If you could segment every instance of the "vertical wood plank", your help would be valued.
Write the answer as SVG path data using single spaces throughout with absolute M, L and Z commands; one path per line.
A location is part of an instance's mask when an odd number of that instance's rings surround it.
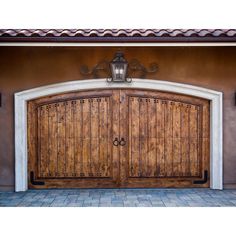
M 128 151 L 128 164 L 127 162 L 128 168 L 128 177 L 132 177 L 133 175 L 133 167 L 134 169 L 133 162 L 133 155 L 132 157 L 133 151 L 133 141 L 132 143 L 133 130 L 134 122 L 132 122 L 133 116 L 133 104 L 134 98 L 130 96 L 126 99 L 128 99 L 128 118 Z
M 66 147 L 65 154 L 66 159 L 65 161 L 66 163 L 65 168 L 66 168 L 65 172 L 65 176 L 68 177 L 73 177 L 74 169 L 74 129 L 73 110 L 73 101 L 67 101 L 65 105 L 65 110 L 66 108 L 65 115 L 65 126 L 66 124 L 65 131 L 65 143 Z
M 82 138 L 83 140 L 83 151 L 82 155 L 83 159 L 83 171 L 84 175 L 88 177 L 91 175 L 90 166 L 90 123 L 91 125 L 90 116 L 90 104 L 88 100 L 89 99 L 81 99 L 83 110 L 83 122 L 82 120 L 83 126 Z
M 198 136 L 198 111 L 196 106 L 192 105 L 189 112 L 191 114 L 189 115 L 190 121 L 190 143 L 190 175 L 193 176 L 197 176 L 199 175 L 198 170 L 198 152 L 197 148 Z
M 188 176 L 188 172 L 189 168 L 188 166 L 189 162 L 189 112 L 188 105 L 184 104 L 182 104 L 181 108 L 181 112 L 182 116 L 181 117 L 181 157 L 182 155 L 181 162 L 182 169 L 181 173 L 181 176 Z
M 57 171 L 57 138 L 58 140 L 57 133 L 57 106 L 54 102 L 53 104 L 49 105 L 49 176 L 55 176 Z
M 133 177 L 138 177 L 140 172 L 139 170 L 140 158 L 140 128 L 139 130 L 140 124 L 140 115 L 139 98 L 135 97 L 131 97 L 130 100 L 130 109 L 131 109 L 130 113 L 129 122 L 130 131 L 129 136 L 130 136 L 129 140 L 130 140 L 129 146 L 130 144 L 131 154 L 129 159 L 130 167 L 130 175 Z
M 109 133 L 108 126 L 108 120 L 109 122 L 108 115 L 108 107 L 107 102 L 105 98 L 102 98 L 98 100 L 99 102 L 100 116 L 99 114 L 100 124 L 100 132 L 99 130 L 100 136 L 100 144 L 99 142 L 100 149 L 99 147 L 100 154 L 99 152 L 100 160 L 100 169 L 103 177 L 104 176 L 109 176 L 108 169 L 107 164 L 108 166 L 107 160 L 108 162 L 108 142 L 109 144 L 108 135 L 108 131 Z
M 112 127 L 111 126 L 111 121 L 112 107 L 110 103 L 111 103 L 110 97 L 105 97 L 106 107 L 106 115 L 105 113 L 106 121 L 107 132 L 106 135 L 106 153 L 106 165 L 105 172 L 106 170 L 105 176 L 111 176 L 112 166 L 111 168 L 112 163 L 111 156 L 111 145 L 110 143 L 112 138 L 111 131 Z
M 40 177 L 47 177 L 48 175 L 48 106 L 44 105 L 45 106 L 41 106 L 40 117 L 40 122 L 39 120 L 40 128 L 40 167 Z
M 156 106 L 155 99 L 151 98 L 148 104 L 148 124 L 147 122 L 148 128 L 148 153 L 147 155 L 148 159 L 147 176 L 150 177 L 155 177 L 157 174 L 156 152 Z
M 83 139 L 82 135 L 83 129 L 82 130 L 83 123 L 83 119 L 82 104 L 80 100 L 79 99 L 74 102 L 73 114 L 74 112 L 74 131 L 75 145 L 74 154 L 75 176 L 82 177 L 83 177 L 83 159 L 82 155 L 83 147 L 82 149 L 83 143 Z
M 43 157 L 44 153 L 42 153 L 43 145 L 44 147 L 43 132 L 43 120 L 44 122 L 43 107 L 41 106 L 39 107 L 38 108 L 38 139 L 38 176 L 41 177 L 43 176 Z
M 178 176 L 180 175 L 181 167 L 181 154 L 180 150 L 181 142 L 181 135 L 180 131 L 181 123 L 180 125 L 181 120 L 180 117 L 181 119 L 180 103 L 176 102 L 173 108 L 173 176 Z
M 120 111 L 120 94 L 119 90 L 113 90 L 112 93 L 112 135 L 112 140 L 110 140 L 110 142 L 112 146 L 113 164 L 113 178 L 117 185 L 118 187 L 120 184 L 120 169 L 119 150 L 119 146 L 115 146 L 111 143 L 116 139 L 114 138 L 118 138 L 119 140 L 120 118 L 120 114 L 116 111 Z
M 57 110 L 58 114 L 58 155 L 57 159 L 58 163 L 58 176 L 63 177 L 65 177 L 65 153 L 65 133 L 66 129 L 65 131 L 65 102 L 61 102 L 59 103 L 58 104 Z
M 141 173 L 142 174 L 140 175 L 145 177 L 147 173 L 147 101 L 148 103 L 147 98 L 141 98 L 139 99 L 140 105 L 140 164 L 139 168 Z
M 159 172 L 159 176 L 165 176 L 165 153 L 164 155 L 165 149 L 165 108 L 165 103 L 161 100 L 158 99 L 156 105 L 156 109 L 157 127 L 157 168 L 157 172 Z
M 93 176 L 99 176 L 100 174 L 99 161 L 99 118 L 98 107 L 98 103 L 96 98 L 91 98 L 91 152 L 92 170 Z
M 120 140 L 123 139 L 125 143 L 125 145 L 124 146 L 120 145 L 119 148 L 120 156 L 119 154 L 120 162 L 120 179 L 121 183 L 122 183 L 126 182 L 130 167 L 129 166 L 130 162 L 130 158 L 128 155 L 129 141 L 128 134 L 128 122 L 130 121 L 127 121 L 128 117 L 128 98 L 126 95 L 126 91 L 124 90 L 120 90 L 119 92 L 120 96 L 119 101 L 120 99 L 120 111 L 119 109 L 120 115 L 120 127 L 119 125 Z
M 173 123 L 172 125 L 173 119 L 173 111 L 172 107 L 174 102 L 170 101 L 166 101 L 165 120 L 165 169 L 166 175 L 171 177 L 172 176 L 173 162 L 173 145 L 172 147 L 173 141 Z

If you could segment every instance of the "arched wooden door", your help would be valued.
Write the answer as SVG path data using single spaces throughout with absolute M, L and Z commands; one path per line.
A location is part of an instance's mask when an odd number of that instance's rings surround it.
M 75 187 L 84 188 L 146 187 L 209 187 L 209 101 L 202 99 L 176 94 L 145 90 L 115 89 L 108 90 L 87 91 L 56 95 L 37 99 L 28 102 L 28 172 L 30 188 L 71 188 Z

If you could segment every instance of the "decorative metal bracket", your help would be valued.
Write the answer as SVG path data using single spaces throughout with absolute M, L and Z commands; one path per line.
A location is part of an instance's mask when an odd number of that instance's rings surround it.
M 30 173 L 30 181 L 32 185 L 45 185 L 45 182 L 39 181 L 35 181 L 34 174 L 34 173 L 32 170 Z
M 147 68 L 136 59 L 132 59 L 129 64 L 128 70 L 128 74 L 130 78 L 131 77 L 133 73 L 138 72 L 136 71 L 140 72 L 140 76 L 138 77 L 142 78 L 145 78 L 147 74 L 154 73 L 156 73 L 158 70 L 158 65 L 155 63 L 151 63 L 149 66 L 149 68 Z
M 204 172 L 204 176 L 203 180 L 197 180 L 193 181 L 193 184 L 203 184 L 207 183 L 208 179 L 208 172 L 206 169 Z
M 105 72 L 110 78 L 111 74 L 110 71 L 109 62 L 104 60 L 100 62 L 96 65 L 90 70 L 88 67 L 89 66 L 84 65 L 80 67 L 80 73 L 83 75 L 93 75 L 94 78 L 99 78 L 99 73 L 101 72 Z

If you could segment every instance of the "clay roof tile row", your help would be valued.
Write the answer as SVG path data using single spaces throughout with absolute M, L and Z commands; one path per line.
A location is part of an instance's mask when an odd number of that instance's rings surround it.
M 209 41 L 207 42 L 216 41 L 230 41 L 236 42 L 236 29 L 0 29 L 0 41 L 39 41 L 37 42 L 44 41 L 102 41 L 151 41 L 155 42 L 176 41 Z

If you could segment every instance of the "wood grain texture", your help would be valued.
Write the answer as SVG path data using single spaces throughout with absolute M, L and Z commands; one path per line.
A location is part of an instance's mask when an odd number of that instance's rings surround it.
M 46 185 L 40 186 L 29 184 L 29 188 L 42 188 L 79 187 L 83 188 L 94 187 L 187 187 L 209 187 L 209 180 L 204 185 L 194 185 L 192 181 L 202 179 L 205 170 L 209 171 L 209 132 L 210 128 L 209 117 L 209 101 L 202 99 L 183 95 L 153 91 L 115 89 L 113 90 L 101 90 L 76 92 L 45 97 L 28 102 L 28 151 L 29 155 L 28 172 L 34 171 L 36 180 L 43 180 Z M 114 146 L 112 141 L 124 139 L 124 145 Z

